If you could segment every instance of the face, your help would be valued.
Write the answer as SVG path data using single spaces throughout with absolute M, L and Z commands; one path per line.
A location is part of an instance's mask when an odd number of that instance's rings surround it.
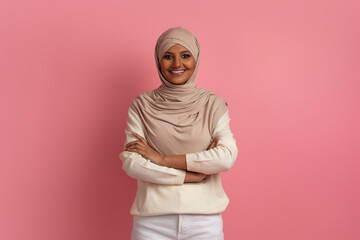
M 195 69 L 196 62 L 190 51 L 181 45 L 179 44 L 175 44 L 166 51 L 160 61 L 161 72 L 166 79 L 171 83 L 179 85 L 184 84 L 189 80 L 193 73 Z

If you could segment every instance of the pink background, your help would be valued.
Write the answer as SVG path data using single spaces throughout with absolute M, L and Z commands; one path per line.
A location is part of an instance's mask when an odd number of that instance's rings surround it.
M 229 102 L 231 124 L 239 149 L 238 161 L 231 170 L 222 174 L 223 185 L 231 201 L 223 215 L 225 240 L 327 240 L 360 239 L 360 179 L 359 175 L 360 109 L 360 9 L 358 1 L 161 1 L 26 1 L 0 1 L 0 105 L 1 109 L 0 204 L 0 240 L 104 240 L 129 239 L 132 222 L 129 212 L 136 190 L 136 181 L 128 177 L 122 169 L 118 155 L 123 150 L 125 122 L 130 101 L 140 93 L 156 88 L 160 83 L 155 66 L 153 51 L 157 37 L 169 27 L 182 26 L 194 32 L 201 44 L 202 56 L 197 80 L 198 86 L 214 90 Z

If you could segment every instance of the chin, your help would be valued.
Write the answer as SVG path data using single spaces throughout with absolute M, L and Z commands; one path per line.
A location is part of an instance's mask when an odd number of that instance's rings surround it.
M 167 80 L 171 83 L 177 85 L 181 85 L 185 84 L 188 80 L 184 81 L 179 81 Z
M 184 84 L 190 79 L 188 78 L 176 78 L 170 77 L 165 79 L 168 79 L 166 80 L 173 84 L 180 85 Z

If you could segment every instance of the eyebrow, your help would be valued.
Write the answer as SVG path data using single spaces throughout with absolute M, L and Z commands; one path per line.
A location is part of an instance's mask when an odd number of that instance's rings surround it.
M 180 53 L 185 53 L 187 52 L 192 53 L 188 50 L 183 50 L 185 51 L 181 51 Z M 166 51 L 165 53 L 171 54 L 175 54 L 174 53 Z

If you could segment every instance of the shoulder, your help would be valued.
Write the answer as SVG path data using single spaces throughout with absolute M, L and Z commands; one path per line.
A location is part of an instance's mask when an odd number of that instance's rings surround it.
M 132 104 L 134 104 L 138 103 L 142 101 L 142 99 L 146 98 L 146 96 L 148 96 L 150 92 L 149 90 L 149 92 L 145 92 L 138 95 L 132 100 Z
M 209 101 L 210 105 L 216 108 L 223 108 L 227 109 L 228 108 L 228 104 L 226 100 L 222 97 L 217 94 L 212 90 L 205 90 L 208 92 L 209 96 Z
M 131 108 L 135 110 L 138 109 L 142 106 L 152 98 L 150 97 L 153 93 L 153 91 L 147 91 L 145 92 L 140 94 L 133 99 L 130 105 L 130 109 Z
M 213 91 L 211 90 L 207 90 L 207 95 L 209 96 L 207 106 L 207 115 L 209 120 L 210 132 L 213 132 L 216 124 L 217 124 L 220 118 L 224 116 L 224 115 L 228 110 L 228 105 L 225 99 L 222 97 L 218 95 Z

